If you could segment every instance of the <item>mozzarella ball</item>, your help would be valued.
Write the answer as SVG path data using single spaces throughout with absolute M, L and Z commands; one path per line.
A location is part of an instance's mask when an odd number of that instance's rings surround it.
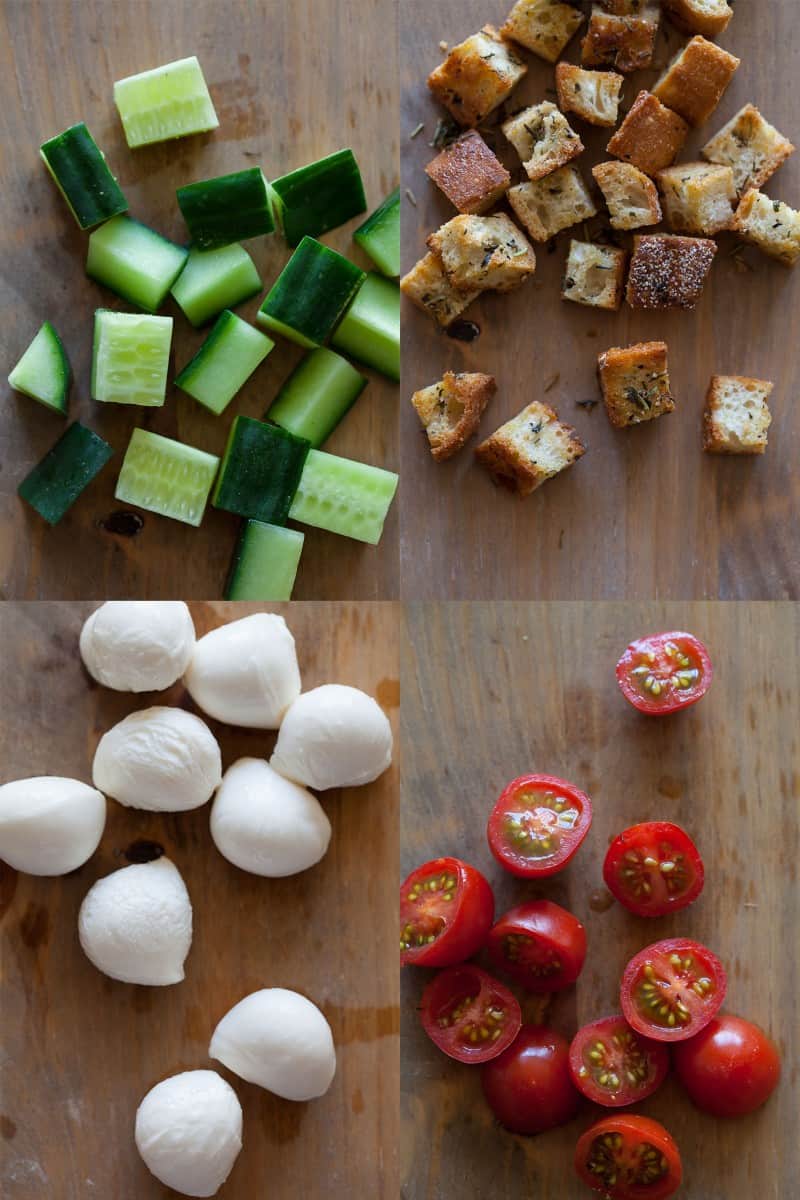
M 212 1197 L 228 1177 L 242 1146 L 242 1110 L 235 1092 L 221 1076 L 212 1070 L 191 1070 L 169 1077 L 156 1085 L 146 1094 L 136 1113 L 135 1138 L 137 1149 L 150 1172 L 166 1186 L 191 1197 Z
M 41 876 L 55 876 L 65 874 L 81 866 L 91 857 L 98 845 L 104 829 L 106 817 L 106 799 L 100 792 L 84 783 L 70 778 L 44 776 L 12 781 L 0 787 L 0 858 L 18 871 Z
M 185 685 L 198 707 L 211 716 L 226 723 L 251 728 L 278 729 L 286 709 L 299 694 L 301 685 L 294 640 L 283 618 L 275 614 L 257 613 L 214 629 L 198 641 L 184 678 Z
M 105 686 L 119 691 L 143 692 L 167 689 L 180 678 L 189 663 L 195 642 L 195 631 L 188 607 L 183 601 L 109 601 L 100 606 L 86 621 L 80 634 L 80 652 L 84 663 L 91 676 Z
M 220 750 L 215 738 L 201 719 L 179 708 L 153 707 L 129 715 L 106 733 L 99 742 L 93 764 L 93 781 L 98 788 L 124 805 L 151 811 L 179 812 L 197 808 L 209 800 L 222 779 Z
M 190 948 L 192 936 L 192 908 L 188 892 L 179 871 L 169 859 L 163 857 L 153 861 L 122 868 L 97 881 L 84 898 L 79 915 L 79 937 L 82 948 L 92 963 L 105 974 L 120 981 L 146 985 L 167 985 L 180 982 L 184 977 L 183 965 Z
M 272 988 L 251 993 L 229 1010 L 216 1027 L 208 1053 L 242 1078 L 289 1100 L 306 1101 L 322 1095 L 328 1090 L 335 1074 L 336 1060 L 331 1029 L 322 1012 L 307 998 L 291 990 Z
M 290 707 L 281 725 L 271 764 L 279 773 L 301 784 L 320 790 L 336 787 L 352 787 L 372 782 L 391 764 L 392 734 L 388 719 L 375 700 L 356 688 L 329 683 L 300 695 Z

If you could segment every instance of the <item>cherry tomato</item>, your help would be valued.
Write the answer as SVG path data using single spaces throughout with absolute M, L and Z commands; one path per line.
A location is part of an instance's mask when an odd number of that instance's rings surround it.
M 580 974 L 586 956 L 586 934 L 583 926 L 572 914 L 549 900 L 535 900 L 512 908 L 501 917 L 489 934 L 488 951 L 493 963 L 503 972 L 532 992 L 553 992 L 572 985 Z
M 704 696 L 712 681 L 713 669 L 707 649 L 696 637 L 684 632 L 669 632 L 638 639 L 629 645 L 616 665 L 617 681 L 626 699 L 641 712 L 658 715 L 671 713 L 692 705 Z
M 591 825 L 592 811 L 590 798 L 571 784 L 558 778 L 545 775 L 528 775 L 513 780 L 504 790 L 493 809 L 488 822 L 487 836 L 491 851 L 502 866 L 515 875 L 528 878 L 550 876 L 563 868 L 575 854 Z
M 660 941 L 641 950 L 626 966 L 621 984 L 621 1002 L 624 1015 L 630 1025 L 641 1034 L 659 1041 L 682 1041 L 700 1032 L 716 1014 L 722 1003 L 726 989 L 726 975 L 720 960 L 709 950 L 695 941 L 679 938 Z
M 779 1082 L 781 1070 L 780 1057 L 774 1044 L 759 1027 L 741 1018 L 723 1014 L 711 1020 L 699 1034 L 676 1047 L 674 1057 L 676 1073 L 697 1107 L 716 1116 L 729 1117 L 750 1113 L 766 1101 Z
M 424 990 L 421 1006 L 421 1019 L 425 1031 L 438 1048 L 452 1058 L 465 1063 L 483 1063 L 496 1057 L 511 1044 L 519 1032 L 522 1022 L 520 1006 L 513 994 L 503 985 L 486 972 L 470 963 L 439 972 Z
M 664 1044 L 641 1036 L 630 1027 L 623 1017 L 615 1015 L 595 1021 L 579 1030 L 570 1046 L 570 1068 L 573 1080 L 580 1091 L 591 1101 L 609 1107 L 619 1107 L 637 1102 L 652 1094 L 663 1082 L 669 1066 L 669 1052 Z
M 611 1200 L 664 1200 L 678 1190 L 682 1177 L 682 1168 L 678 1148 L 668 1131 L 658 1122 L 642 1116 L 621 1113 L 604 1117 L 589 1128 L 579 1139 L 576 1150 L 575 1165 L 578 1176 L 593 1189 Z
M 493 921 L 494 901 L 492 890 L 483 875 L 472 866 L 456 858 L 443 857 L 424 864 L 415 870 L 402 885 L 400 893 L 400 936 L 401 964 L 414 964 L 429 967 L 448 967 L 465 961 L 483 946 Z
M 660 916 L 683 908 L 693 902 L 702 890 L 704 879 L 703 862 L 692 840 L 679 826 L 668 822 L 644 822 L 636 825 L 618 835 L 608 849 L 604 863 L 603 874 L 606 885 L 616 898 L 630 911 L 639 916 Z
M 535 1134 L 569 1121 L 577 1111 L 580 1097 L 570 1077 L 568 1062 L 568 1042 L 558 1033 L 542 1026 L 525 1025 L 509 1048 L 482 1068 L 481 1078 L 484 1094 L 498 1121 L 513 1133 Z

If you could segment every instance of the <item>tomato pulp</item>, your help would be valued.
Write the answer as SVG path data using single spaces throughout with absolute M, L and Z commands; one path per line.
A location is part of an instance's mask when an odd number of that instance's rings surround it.
M 463 962 L 483 946 L 493 921 L 494 913 L 494 898 L 491 888 L 482 874 L 469 864 L 452 857 L 444 857 L 424 863 L 406 879 L 400 889 L 400 938 L 401 964 L 414 964 L 429 967 L 447 967 Z
M 621 1002 L 624 1015 L 629 1024 L 642 1035 L 660 1041 L 679 1041 L 694 1036 L 715 1016 L 723 1001 L 726 988 L 726 974 L 720 961 L 710 950 L 696 942 L 685 939 L 668 939 L 645 947 L 626 966 L 621 983 Z
M 697 1107 L 718 1117 L 731 1117 L 747 1114 L 759 1107 L 768 1099 L 779 1082 L 781 1070 L 780 1058 L 774 1043 L 757 1025 L 732 1015 L 722 1014 L 712 1019 L 699 1034 L 675 1047 L 674 1060 L 676 1074 Z
M 538 1133 L 564 1123 L 571 1119 L 577 1111 L 579 1095 L 570 1077 L 568 1062 L 568 1043 L 560 1034 L 542 1026 L 524 1025 L 509 1048 L 482 1068 L 481 1079 L 485 1097 L 498 1121 L 512 1132 L 528 1135 Z
M 425 1031 L 437 1047 L 450 1057 L 465 1063 L 482 1063 L 496 1057 L 512 1044 L 522 1025 L 520 1006 L 513 994 L 503 985 L 486 972 L 470 963 L 445 970 L 436 975 L 424 991 L 421 1004 L 421 1019 Z
M 490 850 L 502 866 L 515 875 L 528 878 L 549 876 L 564 868 L 576 852 L 591 826 L 592 806 L 588 796 L 570 783 L 558 778 L 545 775 L 527 775 L 514 780 L 506 787 L 496 803 L 489 818 L 487 833 Z
M 713 669 L 707 649 L 700 640 L 685 632 L 670 632 L 645 637 L 632 642 L 626 649 L 617 664 L 616 675 L 619 686 L 626 699 L 641 712 L 653 715 L 669 714 L 694 704 L 705 695 L 712 681 Z
M 570 1046 L 570 1068 L 573 1080 L 580 1091 L 590 1100 L 607 1107 L 621 1107 L 641 1100 L 652 1094 L 662 1083 L 668 1070 L 669 1058 L 667 1047 L 662 1043 L 643 1037 L 630 1027 L 623 1017 L 615 1015 L 595 1021 L 579 1030 Z
M 661 821 L 641 823 L 619 834 L 610 845 L 604 861 L 603 874 L 606 885 L 618 901 L 638 916 L 659 916 L 684 908 L 695 900 L 702 889 L 704 881 L 704 867 L 701 857 L 690 837 L 677 825 Z
M 560 990 L 574 983 L 582 969 L 586 953 L 586 934 L 583 926 L 572 914 L 550 900 L 536 900 L 512 908 L 500 918 L 489 934 L 488 951 L 495 966 L 531 992 L 550 992 Z
M 588 1129 L 579 1139 L 576 1150 L 575 1165 L 579 1177 L 595 1190 L 614 1200 L 664 1200 L 675 1192 L 681 1183 L 682 1169 L 679 1151 L 672 1137 L 659 1122 L 634 1114 L 614 1114 L 603 1118 Z

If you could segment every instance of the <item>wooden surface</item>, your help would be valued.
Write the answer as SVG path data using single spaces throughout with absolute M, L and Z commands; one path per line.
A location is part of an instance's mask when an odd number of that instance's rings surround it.
M 589 957 L 576 987 L 557 995 L 547 1020 L 564 1034 L 617 1009 L 621 968 L 639 947 L 682 933 L 706 943 L 719 954 L 730 974 L 726 1010 L 753 1019 L 771 1032 L 781 1050 L 785 1073 L 781 1087 L 761 1112 L 725 1123 L 696 1112 L 671 1078 L 640 1110 L 665 1122 L 683 1151 L 685 1200 L 778 1200 L 795 1191 L 800 1168 L 796 1123 L 798 1037 L 796 943 L 798 916 L 797 868 L 800 789 L 800 617 L 792 605 L 612 604 L 410 606 L 401 656 L 403 765 L 401 837 L 403 874 L 436 855 L 455 854 L 484 871 L 495 889 L 498 915 L 523 899 L 545 894 L 574 912 L 587 928 Z M 527 1140 L 500 1130 L 483 1101 L 477 1072 L 440 1056 L 421 1030 L 414 1008 L 430 973 L 407 967 L 402 978 L 403 1141 L 401 1163 L 405 1200 L 449 1200 L 454 1196 L 583 1200 L 588 1194 L 571 1172 L 576 1138 L 601 1111 L 588 1108 L 566 1127 Z M 572 865 L 539 888 L 514 879 L 493 862 L 484 837 L 489 810 L 507 781 L 530 770 L 561 775 L 587 790 L 594 800 L 594 824 Z M 667 919 L 639 920 L 614 903 L 605 913 L 591 910 L 590 897 L 602 890 L 602 860 L 608 840 L 626 827 L 649 818 L 675 820 L 694 836 L 706 863 L 706 888 L 694 906 Z M 708 642 L 718 672 L 710 692 L 698 706 L 671 718 L 645 719 L 628 706 L 617 690 L 613 666 L 628 641 L 644 632 L 686 627 Z
M 603 312 L 560 300 L 560 283 L 570 238 L 584 236 L 579 225 L 538 249 L 535 279 L 505 297 L 489 293 L 466 312 L 483 330 L 469 346 L 440 334 L 426 316 L 404 301 L 401 421 L 403 492 L 401 551 L 404 598 L 518 599 L 795 598 L 800 594 L 800 550 L 796 533 L 800 509 L 797 323 L 800 271 L 793 273 L 750 248 L 743 257 L 755 270 L 739 272 L 730 256 L 735 239 L 725 234 L 703 296 L 695 313 Z M 413 391 L 440 378 L 445 369 L 488 371 L 497 377 L 498 393 L 480 423 L 483 438 L 534 399 L 545 398 L 579 434 L 589 450 L 583 459 L 524 502 L 495 486 L 473 459 L 474 441 L 449 464 L 434 464 L 409 399 Z M 425 236 L 455 213 L 424 173 L 440 110 L 426 91 L 425 77 L 441 60 L 440 39 L 454 45 L 489 21 L 500 25 L 511 5 L 503 0 L 406 0 L 401 6 L 401 180 L 418 202 L 404 201 L 403 252 L 405 270 L 423 254 Z M 742 1 L 720 43 L 743 61 L 709 125 L 693 133 L 682 157 L 687 159 L 744 104 L 751 101 L 794 142 L 800 139 L 795 87 L 800 61 L 795 0 L 777 0 L 768 7 Z M 588 411 L 575 402 L 599 396 L 595 375 L 596 356 L 606 348 L 654 338 L 667 340 L 676 412 L 639 428 L 613 431 L 601 406 Z M 711 373 L 752 375 L 775 381 L 769 448 L 763 458 L 712 457 L 701 452 L 701 411 Z M 531 55 L 528 75 L 511 97 L 513 107 L 553 97 L 553 67 Z M 796 207 L 800 204 L 800 155 L 796 155 L 771 180 L 764 190 Z M 576 162 L 590 183 L 590 166 L 604 159 L 609 130 L 594 130 L 576 118 L 575 125 L 588 150 Z M 656 60 L 662 64 L 681 43 L 674 30 L 665 23 Z M 623 87 L 623 109 L 657 73 L 637 73 Z M 514 152 L 497 131 L 506 165 L 514 166 Z M 580 37 L 571 42 L 565 58 L 578 61 Z M 425 129 L 411 141 L 408 135 L 422 122 Z
M 185 242 L 186 230 L 174 198 L 177 185 L 258 164 L 272 178 L 345 146 L 353 146 L 372 209 L 397 183 L 397 112 L 394 44 L 385 34 L 395 20 L 392 0 L 371 2 L 369 22 L 359 0 L 320 5 L 315 0 L 218 2 L 209 0 L 2 0 L 0 7 L 0 159 L 4 218 L 0 232 L 0 355 L 3 380 L 45 318 L 55 323 L 75 371 L 69 416 L 86 422 L 112 444 L 117 455 L 54 531 L 16 497 L 16 486 L 65 428 L 62 419 L 3 384 L 0 399 L 0 596 L 19 599 L 75 599 L 140 596 L 208 599 L 221 595 L 239 523 L 235 516 L 209 507 L 200 530 L 146 512 L 140 534 L 130 539 L 107 532 L 102 523 L 121 507 L 112 495 L 132 429 L 138 424 L 221 456 L 235 414 L 261 418 L 302 351 L 283 339 L 219 418 L 173 387 L 172 379 L 193 354 L 208 330 L 194 331 L 170 298 L 162 311 L 175 319 L 167 401 L 160 411 L 96 404 L 88 398 L 93 314 L 96 307 L 132 308 L 84 276 L 87 235 L 80 232 L 38 157 L 39 143 L 76 121 L 85 120 L 121 181 L 132 214 L 170 238 Z M 195 52 L 199 58 L 221 123 L 215 132 L 128 151 L 111 95 L 114 80 Z M 396 598 L 398 591 L 398 518 L 393 511 L 378 549 L 308 528 L 294 599 Z M 397 469 L 397 386 L 368 370 L 370 385 L 326 447 L 334 453 Z M 246 243 L 268 287 L 290 255 L 280 235 Z M 363 266 L 369 262 L 350 240 L 361 216 L 322 239 Z M 236 310 L 253 320 L 263 293 Z
M 397 1196 L 398 989 L 395 951 L 397 831 L 397 780 L 394 768 L 369 788 L 322 795 L 334 832 L 326 859 L 306 873 L 282 880 L 263 879 L 237 870 L 215 851 L 208 830 L 209 807 L 178 815 L 138 812 L 108 801 L 108 824 L 99 850 L 83 868 L 62 879 L 46 879 L 17 874 L 0 864 L 3 1049 L 0 1071 L 0 1192 L 6 1200 L 161 1200 L 178 1196 L 151 1177 L 134 1149 L 133 1126 L 136 1108 L 146 1091 L 169 1073 L 212 1066 L 233 1083 L 244 1109 L 244 1146 L 220 1200 L 375 1197 L 390 1200 Z M 0 605 L 0 639 L 5 648 L 4 722 L 0 728 L 2 780 L 53 772 L 90 780 L 94 747 L 104 731 L 127 713 L 154 703 L 189 703 L 180 685 L 157 697 L 119 694 L 90 684 L 77 656 L 78 631 L 92 604 Z M 159 842 L 183 873 L 194 907 L 194 938 L 183 984 L 164 988 L 133 986 L 113 981 L 95 969 L 80 950 L 77 934 L 78 907 L 93 881 L 126 864 L 125 849 L 141 838 Z M 339 1061 L 334 1084 L 324 1099 L 294 1105 L 236 1077 L 206 1056 L 212 1028 L 229 1007 L 254 989 L 276 985 L 303 991 L 318 1003 L 331 1023 Z M 398 715 L 397 608 L 393 605 L 316 605 L 281 606 L 296 639 L 305 688 L 333 680 L 360 686 L 376 695 L 392 720 Z M 208 721 L 221 744 L 224 768 L 240 756 L 268 754 L 275 736 L 261 731 L 240 731 Z M 192 605 L 198 634 L 260 606 Z

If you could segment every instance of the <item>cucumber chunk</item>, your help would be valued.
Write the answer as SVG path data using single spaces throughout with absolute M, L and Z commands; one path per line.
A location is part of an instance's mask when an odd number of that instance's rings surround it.
M 46 455 L 19 485 L 18 494 L 51 525 L 57 524 L 115 452 L 101 437 L 76 421 L 66 431 Z
M 200 349 L 175 379 L 175 384 L 215 414 L 221 414 L 237 392 L 274 347 L 275 342 L 226 309 L 219 317 Z
M 128 211 L 128 203 L 117 181 L 108 166 L 104 155 L 95 142 L 85 123 L 81 122 L 43 143 L 40 149 L 40 155 L 80 228 L 87 230 L 116 215 Z
M 125 456 L 115 492 L 115 499 L 196 526 L 200 525 L 209 493 L 219 466 L 219 458 L 195 448 L 138 427 L 133 433 Z
M 263 285 L 253 260 L 241 245 L 235 244 L 209 250 L 192 249 L 185 266 L 172 288 L 172 296 L 193 326 L 200 326 L 226 308 L 231 308 L 259 292 Z
M 219 123 L 197 56 L 192 56 L 116 81 L 113 88 L 114 100 L 122 122 L 127 144 L 131 148 L 214 129 Z
M 87 275 L 145 311 L 153 313 L 161 306 L 173 284 L 185 265 L 189 253 L 187 249 L 176 245 L 141 223 L 125 215 L 118 215 L 107 222 L 90 234 L 86 270 Z
M 365 276 L 363 271 L 341 255 L 310 237 L 304 237 L 268 293 L 256 317 L 258 323 L 307 348 L 314 348 L 327 340 Z
M 398 186 L 353 234 L 353 239 L 366 252 L 384 276 L 399 277 L 400 271 L 400 190 Z
M 156 407 L 164 405 L 173 323 L 173 318 L 99 310 L 95 314 L 91 385 L 91 398 L 100 402 Z
M 62 415 L 66 415 L 70 376 L 70 367 L 62 344 L 52 324 L 46 321 L 41 327 L 19 361 L 8 376 L 9 385 L 14 389 L 25 394 Z
M 367 384 L 368 380 L 338 354 L 324 347 L 319 347 L 308 354 L 287 379 L 267 413 L 266 418 L 297 436 L 307 439 L 314 448 L 321 446 L 354 403 Z
M 274 232 L 274 223 L 266 180 L 260 168 L 254 167 L 208 180 L 193 183 L 177 189 L 177 200 L 190 234 L 193 244 L 202 249 L 215 248 Z
M 377 544 L 381 536 L 385 519 L 398 484 L 398 476 L 394 473 L 369 465 L 335 456 L 322 451 L 311 449 L 293 502 L 289 511 L 290 519 L 371 544 Z
M 279 178 L 270 184 L 276 219 L 280 222 L 285 237 L 290 246 L 296 246 L 305 235 L 317 236 L 342 224 L 366 209 L 366 198 L 358 165 L 351 149 L 343 149 Z
M 287 601 L 291 598 L 304 540 L 303 532 L 251 520 L 244 523 L 233 557 L 224 595 L 225 599 L 240 600 Z
M 275 525 L 284 525 L 305 464 L 309 443 L 277 427 L 240 415 L 233 422 L 212 501 L 215 507 L 252 519 Z
M 396 283 L 370 271 L 331 339 L 333 346 L 396 381 L 400 379 L 400 291 Z

